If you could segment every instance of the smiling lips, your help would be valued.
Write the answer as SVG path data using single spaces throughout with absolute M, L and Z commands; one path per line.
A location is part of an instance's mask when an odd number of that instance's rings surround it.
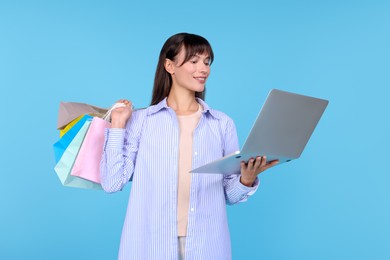
M 194 79 L 195 79 L 201 83 L 205 83 L 207 78 L 208 77 L 194 77 Z

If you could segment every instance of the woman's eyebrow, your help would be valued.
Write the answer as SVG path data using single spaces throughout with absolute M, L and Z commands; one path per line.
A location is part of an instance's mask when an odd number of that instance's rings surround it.
M 202 57 L 198 54 L 196 54 L 191 57 L 194 57 L 200 58 Z M 211 57 L 208 55 L 206 55 L 205 59 L 209 59 Z

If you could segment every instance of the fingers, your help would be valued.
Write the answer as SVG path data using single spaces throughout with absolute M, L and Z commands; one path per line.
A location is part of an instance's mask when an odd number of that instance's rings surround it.
M 256 168 L 260 167 L 262 160 L 262 158 L 260 157 L 256 157 L 256 159 L 250 159 L 250 163 L 252 164 L 252 169 L 258 169 Z
M 247 171 L 251 171 L 260 172 L 267 170 L 269 168 L 274 166 L 280 162 L 277 160 L 275 160 L 267 162 L 267 160 L 266 156 L 257 156 L 259 157 L 249 159 L 247 163 L 245 161 L 241 162 L 241 169 L 243 169 Z
M 124 99 L 117 100 L 113 107 L 113 111 L 119 112 L 130 113 L 133 109 L 132 102 L 128 100 Z
M 264 167 L 266 164 L 267 163 L 266 158 L 265 156 L 259 156 L 257 157 L 256 158 L 256 159 L 251 158 L 248 162 L 248 167 L 249 165 L 251 169 L 256 169 L 260 167 Z
M 251 171 L 255 170 L 262 166 L 266 161 L 266 160 L 262 159 L 264 158 L 259 156 L 255 158 L 257 159 L 252 158 L 247 161 L 249 162 L 242 161 L 241 164 L 241 168 L 246 170 Z
M 128 107 L 132 107 L 132 102 L 126 99 L 121 99 L 115 102 L 118 103 L 122 103 L 126 105 Z
M 240 165 L 241 167 L 241 171 L 246 170 L 247 166 L 247 165 L 243 160 Z

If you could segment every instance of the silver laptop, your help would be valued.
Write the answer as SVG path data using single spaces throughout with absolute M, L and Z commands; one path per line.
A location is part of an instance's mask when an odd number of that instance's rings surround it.
M 279 164 L 299 158 L 322 115 L 328 104 L 327 100 L 302 95 L 274 89 L 272 89 L 269 93 L 267 98 L 241 150 L 200 167 L 192 170 L 191 173 L 207 173 L 236 174 L 240 172 L 240 163 L 243 161 L 247 162 L 251 158 L 258 156 L 267 156 L 267 161 L 280 160 Z

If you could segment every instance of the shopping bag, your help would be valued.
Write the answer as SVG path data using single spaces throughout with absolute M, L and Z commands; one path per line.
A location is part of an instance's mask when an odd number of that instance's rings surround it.
M 81 146 L 90 126 L 91 122 L 91 118 L 87 119 L 81 128 L 65 150 L 63 154 L 54 169 L 62 184 L 65 186 L 81 188 L 90 189 L 100 190 L 102 189 L 101 185 L 91 181 L 71 175 L 71 171 L 78 154 Z
M 78 121 L 56 142 L 53 146 L 55 156 L 55 160 L 57 164 L 58 163 L 62 156 L 64 152 L 67 148 L 71 142 L 83 126 L 87 120 L 92 120 L 93 117 L 89 115 L 82 115 L 80 119 L 76 118 L 75 120 L 70 123 L 71 124 L 76 120 Z
M 58 116 L 57 129 L 62 129 L 72 121 L 78 117 L 84 114 L 88 114 L 90 115 L 102 117 L 107 113 L 108 109 L 98 107 L 83 103 L 73 102 L 60 102 L 60 104 Z
M 103 119 L 96 117 L 94 117 L 82 144 L 74 165 L 71 172 L 71 175 L 80 177 L 100 184 L 100 162 L 102 155 L 103 151 L 104 139 L 104 134 L 105 128 L 110 128 L 110 123 Z
M 62 129 L 60 129 L 60 137 L 61 137 L 67 133 L 71 128 L 73 128 L 74 125 L 82 119 L 84 115 L 82 115 L 73 120 Z
M 125 106 L 120 103 L 116 104 L 109 109 L 103 118 L 94 117 L 82 144 L 78 155 L 72 168 L 71 175 L 76 176 L 98 183 L 100 183 L 100 163 L 103 151 L 104 141 L 104 133 L 105 129 L 110 127 L 111 124 L 108 122 L 111 114 L 112 110 L 118 107 Z

